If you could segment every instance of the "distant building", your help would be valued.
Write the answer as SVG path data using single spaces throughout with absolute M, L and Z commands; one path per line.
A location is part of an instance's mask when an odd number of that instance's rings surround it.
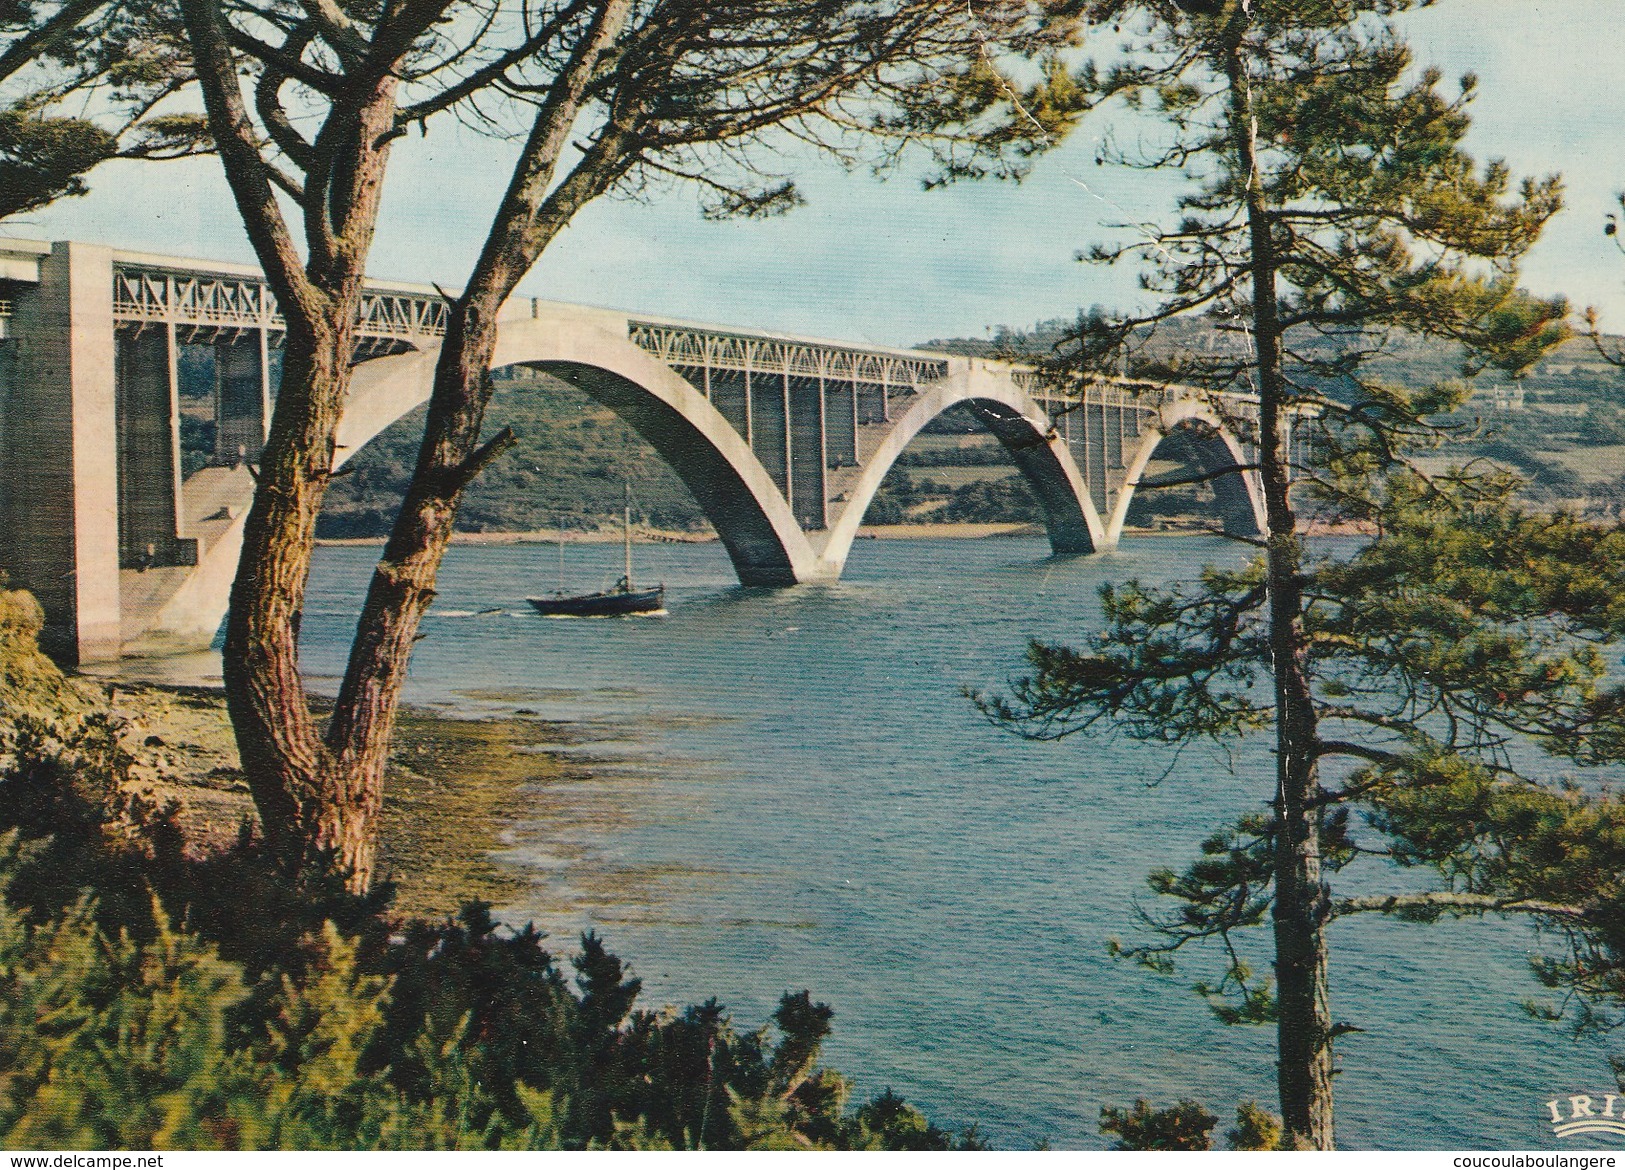
M 1490 409 L 1496 412 L 1517 413 L 1526 410 L 1524 385 L 1520 382 L 1514 382 L 1508 386 L 1497 386 L 1492 388 L 1484 395 L 1489 401 Z

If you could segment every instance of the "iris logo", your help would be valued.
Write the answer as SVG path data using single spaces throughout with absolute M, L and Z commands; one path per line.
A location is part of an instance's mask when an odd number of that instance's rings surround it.
M 1584 1134 L 1607 1133 L 1625 1135 L 1625 1099 L 1614 1094 L 1596 1096 L 1578 1095 L 1550 1100 L 1546 1104 L 1555 1135 L 1560 1138 L 1569 1138 Z

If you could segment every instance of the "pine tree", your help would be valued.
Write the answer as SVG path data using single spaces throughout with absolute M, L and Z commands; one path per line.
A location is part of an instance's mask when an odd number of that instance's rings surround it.
M 1410 539 L 1458 534 L 1474 550 L 1456 570 L 1458 586 L 1493 552 L 1471 538 L 1481 523 L 1536 537 L 1541 525 L 1518 516 L 1502 487 L 1429 481 L 1394 470 L 1406 447 L 1439 434 L 1434 419 L 1466 394 L 1459 382 L 1410 391 L 1376 382 L 1362 368 L 1396 329 L 1451 339 L 1467 347 L 1469 371 L 1488 363 L 1517 372 L 1565 337 L 1566 303 L 1519 292 L 1515 266 L 1561 203 L 1557 178 L 1514 184 L 1502 163 L 1479 166 L 1462 150 L 1474 78 L 1447 95 L 1437 70 L 1420 71 L 1388 17 L 1416 5 L 1400 0 L 1097 0 L 1089 17 L 1120 35 L 1122 52 L 1110 66 L 1087 65 L 1078 83 L 1096 105 L 1116 100 L 1161 119 L 1168 137 L 1149 157 L 1103 149 L 1100 161 L 1180 171 L 1192 177 L 1173 224 L 1092 253 L 1101 262 L 1143 261 L 1142 284 L 1160 303 L 1144 316 L 1085 318 L 1051 364 L 1055 380 L 1076 386 L 1130 358 L 1165 321 L 1198 314 L 1231 341 L 1211 354 L 1187 355 L 1168 373 L 1213 393 L 1216 410 L 1233 417 L 1224 392 L 1253 394 L 1253 464 L 1223 473 L 1256 476 L 1267 514 L 1258 562 L 1241 573 L 1207 572 L 1198 588 L 1159 591 L 1132 584 L 1106 594 L 1107 630 L 1085 651 L 1034 645 L 1034 672 L 1009 700 L 982 700 L 994 719 L 1030 735 L 1051 736 L 1111 722 L 1131 735 L 1174 743 L 1269 730 L 1277 751 L 1268 813 L 1215 838 L 1188 874 L 1159 874 L 1154 884 L 1188 905 L 1168 944 L 1136 952 L 1157 963 L 1184 942 L 1270 921 L 1275 955 L 1273 985 L 1260 987 L 1237 959 L 1214 990 L 1241 993 L 1228 1018 L 1276 1025 L 1280 1103 L 1289 1146 L 1333 1146 L 1333 1039 L 1326 929 L 1335 911 L 1327 876 L 1348 861 L 1348 803 L 1362 798 L 1364 781 L 1324 784 L 1322 763 L 1335 757 L 1408 768 L 1472 744 L 1432 741 L 1423 726 L 1446 694 L 1474 694 L 1469 725 L 1479 732 L 1504 716 L 1482 699 L 1497 686 L 1482 672 L 1441 679 L 1362 622 L 1393 619 L 1402 649 L 1447 634 L 1443 614 L 1388 612 L 1385 595 L 1328 594 L 1331 569 L 1309 564 L 1298 525 L 1304 490 L 1343 516 L 1403 528 Z M 1357 687 L 1402 685 L 1399 713 L 1331 697 L 1351 674 Z M 1540 718 L 1577 721 L 1593 678 L 1576 665 L 1571 690 Z M 1387 563 L 1385 589 L 1436 591 L 1425 564 Z M 1319 470 L 1294 464 L 1294 432 L 1312 431 Z M 1347 724 L 1399 742 L 1376 750 L 1341 732 Z M 1482 498 L 1482 509 L 1457 533 L 1449 517 Z M 1562 671 L 1574 665 L 1554 649 L 1539 667 Z
M 0 6 L 0 219 L 36 210 L 58 199 L 86 192 L 85 173 L 109 159 L 171 159 L 199 153 L 210 145 L 203 117 L 171 100 L 191 83 L 190 63 L 178 32 L 178 18 L 169 3 L 118 4 L 97 0 L 13 0 Z

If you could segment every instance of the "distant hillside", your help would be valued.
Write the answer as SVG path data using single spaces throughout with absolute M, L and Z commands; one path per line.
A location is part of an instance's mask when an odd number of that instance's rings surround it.
M 618 523 L 625 481 L 631 484 L 635 520 L 658 528 L 705 530 L 706 520 L 684 485 L 642 438 L 614 414 L 568 384 L 526 369 L 502 372 L 485 421 L 488 434 L 510 425 L 518 437 L 517 445 L 485 471 L 466 494 L 456 522 L 459 532 L 533 531 L 553 528 L 563 516 L 568 526 L 586 530 Z M 992 521 L 1037 519 L 1038 506 L 1004 449 L 967 413 L 951 411 L 926 429 L 885 482 L 870 511 L 871 523 L 934 520 Z M 388 429 L 348 463 L 349 473 L 333 481 L 317 529 L 324 539 L 386 536 L 417 455 L 425 411 L 418 409 Z
M 563 516 L 571 527 L 592 529 L 620 516 L 624 483 L 629 483 L 639 521 L 670 530 L 703 527 L 704 517 L 679 479 L 638 435 L 611 412 L 568 384 L 527 370 L 518 370 L 500 379 L 485 422 L 488 434 L 510 425 L 518 437 L 517 445 L 484 471 L 467 492 L 457 519 L 458 530 L 467 532 L 530 531 L 555 527 Z M 416 459 L 425 414 L 421 408 L 388 429 L 348 463 L 351 472 L 333 481 L 317 531 L 324 537 L 382 536 L 388 531 Z
M 1563 502 L 1611 513 L 1625 506 L 1625 370 L 1603 359 L 1588 339 L 1568 342 L 1536 365 L 1516 387 L 1506 376 L 1488 371 L 1469 381 L 1475 394 L 1455 422 L 1473 436 L 1441 450 L 1438 459 L 1488 458 L 1512 467 L 1531 480 L 1531 496 L 1547 503 Z M 1459 346 L 1405 334 L 1386 339 L 1383 353 L 1367 366 L 1369 375 L 1399 384 L 1421 385 L 1462 376 L 1463 352 Z M 1154 341 L 1131 363 L 1128 372 L 1159 377 L 1179 352 L 1218 353 L 1244 345 L 1244 337 L 1219 330 L 1204 320 L 1174 322 L 1160 328 Z M 1027 330 L 1001 328 L 985 339 L 937 339 L 920 347 L 983 356 L 1046 355 L 1075 322 L 1057 318 Z M 1314 339 L 1296 344 L 1326 348 L 1330 343 Z M 1615 338 L 1609 342 L 1625 353 L 1625 339 Z
M 658 528 L 703 530 L 706 520 L 680 480 L 633 430 L 586 395 L 557 380 L 523 369 L 499 372 L 486 431 L 512 426 L 520 442 L 476 480 L 458 516 L 459 531 L 530 531 L 555 527 L 562 515 L 570 525 L 589 528 L 615 523 L 625 480 L 631 484 L 637 519 Z M 1531 495 L 1543 502 L 1565 502 L 1611 513 L 1625 506 L 1625 371 L 1604 362 L 1587 342 L 1574 341 L 1544 360 L 1523 380 L 1521 405 L 1504 378 L 1481 374 L 1473 383 L 1476 394 L 1459 421 L 1466 431 L 1481 423 L 1477 437 L 1447 448 L 1440 459 L 1488 458 L 1516 469 L 1532 481 Z M 884 484 L 867 517 L 872 524 L 933 520 L 1026 521 L 1038 518 L 1037 504 L 1003 449 L 968 416 L 950 412 L 916 439 Z M 419 410 L 389 429 L 356 457 L 330 490 L 318 531 L 325 537 L 381 536 L 387 533 L 415 458 L 424 416 Z M 1369 369 L 1384 379 L 1417 384 L 1461 375 L 1461 352 L 1452 346 L 1400 336 Z M 984 356 L 1047 352 L 1071 322 L 1057 319 L 1025 331 L 1003 329 L 986 339 L 938 339 L 919 347 Z M 1136 499 L 1130 524 L 1175 523 L 1204 513 L 1210 487 L 1152 493 Z M 1167 326 L 1140 361 L 1147 373 L 1182 348 L 1210 352 L 1237 342 L 1200 321 Z M 1170 449 L 1154 474 L 1171 473 L 1183 465 L 1178 449 Z

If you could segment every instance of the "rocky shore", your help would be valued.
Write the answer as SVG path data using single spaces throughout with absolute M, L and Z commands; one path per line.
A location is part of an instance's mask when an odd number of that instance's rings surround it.
M 861 526 L 857 536 L 866 539 L 951 539 L 1022 535 L 1043 535 L 1043 525 L 1024 523 L 931 523 Z M 559 540 L 557 529 L 471 533 L 461 532 L 453 534 L 452 543 L 462 545 L 552 544 Z M 711 529 L 695 531 L 634 526 L 632 536 L 633 543 L 711 543 L 719 539 Z M 591 531 L 566 531 L 565 544 L 590 544 L 619 543 L 623 538 L 621 531 L 616 528 Z M 321 539 L 317 544 L 331 546 L 383 546 L 385 537 Z

